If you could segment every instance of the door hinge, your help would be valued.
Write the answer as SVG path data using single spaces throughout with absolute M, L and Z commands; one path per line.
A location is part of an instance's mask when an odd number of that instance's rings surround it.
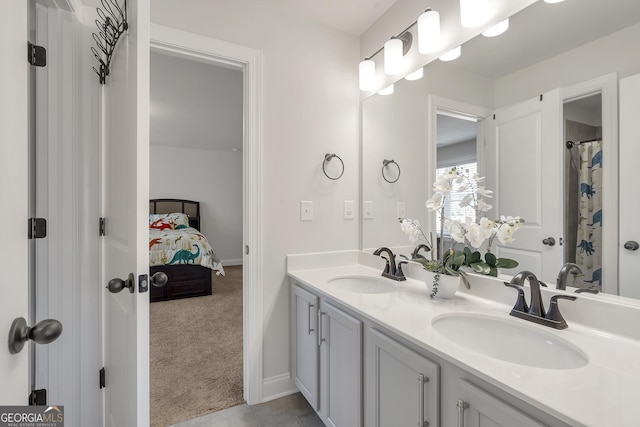
M 99 388 L 101 389 L 106 387 L 106 372 L 104 367 L 100 369 L 99 374 Z
M 543 94 L 540 94 L 539 100 L 542 101 L 543 101 Z
M 30 65 L 41 67 L 46 67 L 46 50 L 43 46 L 39 46 L 28 42 L 28 61 Z
M 46 389 L 41 389 L 37 390 L 32 390 L 31 394 L 29 396 L 29 405 L 32 406 L 42 406 L 47 405 L 47 393 Z
M 102 216 L 99 220 L 99 236 L 106 236 L 106 218 L 102 218 Z
M 46 237 L 47 233 L 47 228 L 46 219 L 42 218 L 29 218 L 29 232 L 28 239 L 37 239 Z

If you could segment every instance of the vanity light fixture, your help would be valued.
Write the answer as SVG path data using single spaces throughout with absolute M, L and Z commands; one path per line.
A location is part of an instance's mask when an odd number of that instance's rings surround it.
M 471 28 L 476 27 L 486 22 L 489 16 L 489 0 L 460 0 L 460 15 L 462 28 Z
M 418 36 L 418 51 L 422 54 L 427 54 L 435 52 L 439 49 L 441 40 L 440 15 L 437 11 L 427 9 L 424 13 L 420 15 L 417 21 L 418 29 L 417 28 Z
M 390 95 L 394 93 L 394 84 L 392 84 L 379 91 L 378 94 L 381 95 L 385 96 L 386 95 Z
M 461 53 L 461 46 L 459 46 L 455 48 L 446 53 L 438 58 L 442 61 L 452 61 L 460 57 Z
M 482 33 L 483 36 L 488 37 L 494 37 L 503 34 L 509 27 L 509 19 L 507 18 Z
M 420 67 L 406 76 L 405 75 L 405 79 L 409 81 L 413 81 L 418 80 L 422 78 L 424 74 L 424 68 Z
M 359 80 L 360 90 L 365 91 L 369 91 L 375 89 L 375 62 L 369 58 L 367 58 L 360 62 L 359 67 Z

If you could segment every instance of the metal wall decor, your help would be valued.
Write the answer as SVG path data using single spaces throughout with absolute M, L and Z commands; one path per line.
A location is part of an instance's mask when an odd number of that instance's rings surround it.
M 96 8 L 98 17 L 95 21 L 99 33 L 92 33 L 93 38 L 98 48 L 91 47 L 92 52 L 99 63 L 99 69 L 92 67 L 100 79 L 100 84 L 106 84 L 106 78 L 109 74 L 111 61 L 120 36 L 128 30 L 127 13 L 127 0 L 124 0 L 123 8 L 119 7 L 118 0 L 101 0 L 102 7 Z
M 384 159 L 382 163 L 383 164 L 382 169 L 382 175 L 384 180 L 389 183 L 394 183 L 398 181 L 400 177 L 401 172 L 400 168 L 398 164 L 394 159 L 390 160 Z M 385 174 L 385 168 L 394 163 L 397 169 L 397 177 L 393 180 L 388 179 L 386 175 Z
M 344 172 L 344 164 L 341 158 L 334 153 L 331 154 L 327 153 L 325 155 L 322 168 L 325 175 L 328 178 L 332 180 L 337 180 L 342 177 L 342 176 Z M 333 177 L 328 174 L 325 168 L 328 162 L 330 162 L 333 158 L 337 158 L 340 162 L 341 166 L 341 171 L 338 176 L 333 176 Z

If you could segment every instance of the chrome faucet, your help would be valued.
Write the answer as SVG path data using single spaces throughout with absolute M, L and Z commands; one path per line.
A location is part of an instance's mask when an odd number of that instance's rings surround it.
M 577 274 L 583 274 L 582 269 L 577 264 L 573 263 L 565 263 L 561 268 L 559 272 L 558 276 L 556 280 L 556 289 L 566 290 L 567 279 L 569 274 L 573 271 Z
M 420 251 L 423 250 L 426 252 L 430 252 L 431 248 L 425 244 L 420 244 L 416 246 L 411 254 L 411 259 L 426 260 L 426 256 L 425 258 L 424 256 L 419 254 Z
M 382 273 L 382 276 L 398 281 L 402 281 L 407 280 L 402 270 L 402 264 L 406 264 L 408 261 L 401 261 L 396 265 L 395 255 L 393 253 L 389 248 L 385 247 L 380 247 L 373 252 L 373 255 L 380 256 L 384 259 L 386 259 L 385 267 Z M 388 254 L 388 258 L 383 257 L 381 253 L 385 252 Z
M 510 282 L 504 282 L 505 285 L 514 288 L 518 291 L 518 297 L 516 303 L 510 313 L 513 316 L 540 324 L 558 329 L 564 329 L 568 327 L 566 321 L 560 313 L 557 300 L 561 299 L 576 300 L 576 296 L 564 295 L 563 294 L 551 296 L 549 309 L 545 314 L 540 287 L 540 283 L 534 274 L 529 271 L 522 271 L 514 276 Z M 529 280 L 530 290 L 530 305 L 528 306 L 526 302 L 523 288 L 525 280 Z

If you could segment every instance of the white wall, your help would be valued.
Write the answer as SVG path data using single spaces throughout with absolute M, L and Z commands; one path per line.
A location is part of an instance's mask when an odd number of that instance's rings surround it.
M 207 237 L 223 265 L 241 264 L 243 247 L 242 236 L 242 152 L 230 152 L 189 148 L 182 148 L 151 145 L 150 150 L 150 186 L 150 198 L 179 198 L 199 201 L 201 212 L 201 231 Z
M 263 251 L 264 260 L 262 281 L 264 301 L 264 376 L 266 380 L 282 378 L 288 382 L 289 362 L 289 334 L 288 281 L 285 274 L 285 255 L 291 253 L 352 249 L 359 248 L 358 221 L 342 219 L 342 200 L 358 200 L 359 160 L 359 97 L 357 69 L 359 46 L 357 37 L 328 28 L 282 10 L 266 2 L 255 0 L 237 1 L 233 0 L 187 1 L 154 0 L 151 5 L 152 22 L 260 50 L 264 53 L 263 138 L 263 186 L 264 190 L 263 247 L 254 249 Z M 345 173 L 339 181 L 330 181 L 323 175 L 321 167 L 326 152 L 339 154 L 345 164 Z M 312 200 L 314 204 L 314 222 L 299 222 L 299 204 L 300 200 Z

